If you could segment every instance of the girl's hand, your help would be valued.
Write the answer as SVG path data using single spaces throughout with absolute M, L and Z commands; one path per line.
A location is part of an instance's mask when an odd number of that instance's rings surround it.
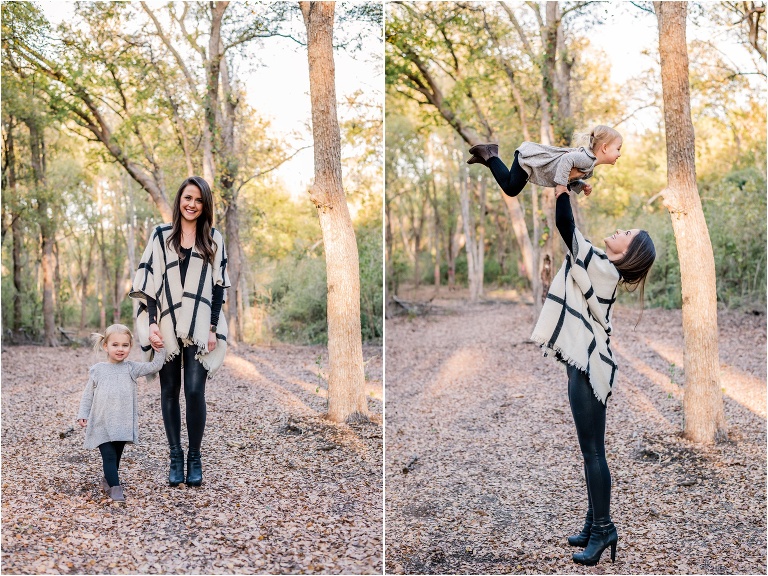
M 163 341 L 161 333 L 158 324 L 154 323 L 150 325 L 149 331 L 150 329 L 149 341 L 153 348 L 153 349 L 158 350 L 163 348 Z
M 555 190 L 556 199 L 557 197 L 564 193 L 569 194 L 566 186 L 558 185 L 556 185 Z
M 209 331 L 208 346 L 208 352 L 212 352 L 216 348 L 217 342 L 216 333 Z
M 592 186 L 588 184 L 585 184 L 583 191 L 585 196 L 589 196 L 591 194 L 592 190 Z
M 80 424 L 81 427 L 86 427 L 87 423 L 87 419 L 80 419 L 76 421 Z

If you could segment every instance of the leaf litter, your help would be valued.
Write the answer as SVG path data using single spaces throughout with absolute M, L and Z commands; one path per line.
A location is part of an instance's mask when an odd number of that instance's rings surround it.
M 587 505 L 582 462 L 568 403 L 565 370 L 527 341 L 534 322 L 532 306 L 498 301 L 469 305 L 450 297 L 432 302 L 441 314 L 388 320 L 386 328 L 387 380 L 386 439 L 386 573 L 584 573 L 586 568 L 573 564 L 566 536 L 580 531 Z M 719 313 L 721 380 L 729 440 L 707 447 L 682 439 L 683 343 L 680 311 L 648 309 L 634 332 L 638 311 L 620 306 L 615 312 L 613 345 L 621 368 L 607 414 L 606 451 L 613 482 L 611 513 L 619 533 L 616 564 L 611 564 L 608 552 L 590 573 L 631 574 L 661 573 L 766 574 L 766 316 L 726 310 Z
M 230 350 L 223 369 L 206 385 L 207 423 L 202 447 L 204 478 L 201 488 L 167 487 L 168 450 L 160 411 L 158 379 L 151 384 L 139 379 L 140 444 L 126 446 L 119 472 L 128 501 L 123 505 L 111 502 L 97 486 L 102 473 L 99 452 L 82 448 L 84 431 L 74 422 L 89 366 L 103 358 L 85 349 L 24 346 L 2 348 L 2 569 L 3 573 L 80 574 L 162 573 L 169 574 L 330 573 L 363 574 L 382 572 L 382 367 L 380 347 L 364 346 L 371 422 L 335 425 L 322 417 L 326 407 L 328 357 L 326 348 L 289 346 L 257 347 L 242 345 Z

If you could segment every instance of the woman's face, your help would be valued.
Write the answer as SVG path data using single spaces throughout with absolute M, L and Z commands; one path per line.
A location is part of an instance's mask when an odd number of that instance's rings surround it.
M 632 240 L 640 231 L 640 229 L 622 230 L 618 228 L 614 234 L 604 239 L 606 247 L 606 254 L 611 262 L 619 260 L 624 256 Z
M 180 206 L 181 217 L 190 222 L 194 222 L 203 212 L 203 203 L 201 191 L 194 184 L 188 184 L 181 193 Z

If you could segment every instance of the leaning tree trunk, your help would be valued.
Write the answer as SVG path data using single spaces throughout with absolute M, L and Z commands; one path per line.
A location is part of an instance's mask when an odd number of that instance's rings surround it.
M 682 292 L 682 313 L 684 340 L 685 393 L 683 402 L 684 416 L 684 435 L 695 442 L 708 443 L 727 437 L 719 373 L 716 285 L 713 251 L 697 188 L 695 169 L 694 131 L 690 112 L 689 70 L 686 37 L 686 2 L 654 2 L 659 26 L 659 41 L 667 150 L 668 186 L 664 194 L 664 204 L 670 213 L 679 257 Z
M 336 110 L 335 69 L 333 54 L 333 23 L 335 6 L 333 2 L 299 2 L 306 26 L 314 148 L 315 179 L 309 196 L 317 208 L 326 255 L 327 287 L 328 346 L 330 361 L 330 373 L 328 387 L 328 417 L 336 422 L 358 417 L 367 417 L 368 409 L 366 401 L 361 336 L 359 259 L 355 235 L 342 184 L 340 132 Z

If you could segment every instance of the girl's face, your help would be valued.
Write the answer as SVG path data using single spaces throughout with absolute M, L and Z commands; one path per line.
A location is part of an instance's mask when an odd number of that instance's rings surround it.
M 613 262 L 620 260 L 625 254 L 632 240 L 640 231 L 640 229 L 622 230 L 618 229 L 614 234 L 604 239 L 606 248 L 605 252 L 609 260 Z
M 130 352 L 131 346 L 131 337 L 127 334 L 112 334 L 104 345 L 111 363 L 116 363 L 122 362 L 127 357 Z
M 181 193 L 180 206 L 181 217 L 190 222 L 194 222 L 203 212 L 203 203 L 201 191 L 194 184 L 188 184 Z
M 623 139 L 619 136 L 609 143 L 605 143 L 600 146 L 602 155 L 604 159 L 603 164 L 608 164 L 615 165 L 616 161 L 621 155 L 621 147 L 623 143 Z

